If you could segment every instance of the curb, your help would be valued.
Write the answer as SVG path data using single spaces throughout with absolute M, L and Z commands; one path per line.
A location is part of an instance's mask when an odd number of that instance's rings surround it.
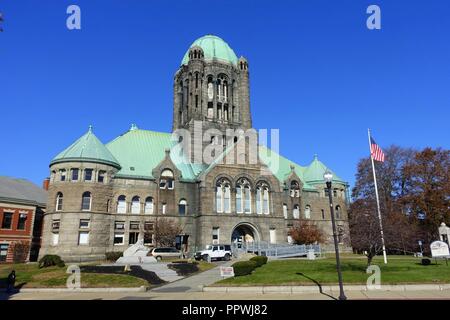
M 243 293 L 258 293 L 262 294 L 273 293 L 288 293 L 292 294 L 303 293 L 320 293 L 320 290 L 318 286 L 244 286 L 240 287 L 234 286 L 225 287 L 211 286 L 202 288 L 202 292 Z M 344 291 L 373 291 L 377 292 L 400 291 L 429 291 L 433 290 L 435 291 L 450 290 L 450 284 L 443 284 L 439 285 L 429 284 L 418 284 L 416 285 L 381 285 L 381 288 L 377 289 L 370 289 L 364 285 L 344 285 Z M 322 285 L 322 292 L 339 292 L 339 286 L 335 285 Z
M 123 288 L 82 288 L 78 289 L 58 288 L 32 288 L 14 289 L 12 293 L 43 293 L 47 292 L 54 293 L 94 293 L 101 292 L 99 293 L 122 292 L 145 292 L 149 289 L 144 286 L 139 287 Z M 6 292 L 6 289 L 0 289 L 0 292 Z

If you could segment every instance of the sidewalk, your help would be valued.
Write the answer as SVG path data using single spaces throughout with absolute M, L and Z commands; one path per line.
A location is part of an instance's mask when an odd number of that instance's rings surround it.
M 149 291 L 151 292 L 162 293 L 190 292 L 201 292 L 204 286 L 210 285 L 222 279 L 220 275 L 220 267 L 231 266 L 235 261 L 227 261 L 229 262 L 222 263 L 217 266 L 216 267 L 198 274 L 181 279 L 159 287 Z
M 296 294 L 274 293 L 261 294 L 251 293 L 227 293 L 201 292 L 193 291 L 188 294 L 185 292 L 155 292 L 154 290 L 147 292 L 120 292 L 91 293 L 87 292 L 49 293 L 18 293 L 8 297 L 4 294 L 0 292 L 0 300 L 10 299 L 11 300 L 332 300 L 337 299 L 338 294 L 303 293 Z M 424 300 L 450 300 L 450 290 L 444 290 L 442 291 L 435 291 L 377 292 L 373 291 L 367 292 L 351 291 L 345 293 L 349 301 L 350 300 L 412 300 L 417 299 Z

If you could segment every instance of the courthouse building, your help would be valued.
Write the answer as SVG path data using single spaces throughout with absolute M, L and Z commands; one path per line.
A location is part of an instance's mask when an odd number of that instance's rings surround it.
M 239 136 L 229 139 L 225 131 L 241 129 L 245 132 L 252 128 L 252 116 L 250 108 L 249 62 L 243 57 L 239 58 L 226 42 L 217 36 L 207 35 L 194 41 L 184 56 L 174 78 L 172 131 L 194 132 L 194 127 L 217 132 L 206 140 L 194 135 L 174 140 L 172 133 L 145 130 L 133 125 L 127 131 L 105 145 L 96 137 L 92 128 L 50 161 L 50 182 L 41 254 L 58 254 L 68 261 L 80 261 L 103 258 L 106 252 L 124 250 L 140 238 L 149 246 L 153 245 L 152 231 L 157 219 L 169 218 L 176 219 L 189 239 L 190 252 L 209 244 L 249 241 L 261 241 L 275 243 L 286 243 L 290 241 L 289 230 L 298 219 L 311 220 L 330 238 L 332 234 L 328 198 L 323 180 L 323 174 L 327 168 L 316 156 L 311 155 L 312 162 L 304 167 L 260 145 L 253 154 L 246 149 L 239 154 L 238 146 L 240 141 L 248 141 Z M 334 174 L 333 194 L 340 240 L 348 233 L 347 210 L 347 183 Z M 206 149 L 209 145 L 223 145 L 225 152 L 214 155 L 214 161 L 208 162 L 174 150 L 173 146 L 190 137 L 194 148 Z M 256 162 L 230 163 L 221 160 L 236 150 L 236 155 L 248 159 L 256 155 Z M 257 104 L 251 110 L 258 112 Z

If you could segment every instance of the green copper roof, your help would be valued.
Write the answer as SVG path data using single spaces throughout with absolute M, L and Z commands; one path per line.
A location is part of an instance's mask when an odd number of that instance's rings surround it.
M 265 163 L 280 182 L 284 182 L 287 178 L 291 172 L 291 166 L 293 166 L 295 172 L 302 182 L 304 190 L 316 191 L 316 189 L 305 180 L 304 176 L 304 172 L 306 168 L 295 163 L 271 150 L 266 147 L 261 145 L 259 148 L 259 157 L 262 162 Z
M 119 163 L 115 158 L 95 135 L 92 131 L 92 126 L 90 126 L 88 132 L 81 137 L 66 149 L 60 153 L 51 161 L 51 165 L 56 163 L 72 161 L 82 161 L 102 163 L 114 166 L 118 168 L 120 167 Z
M 329 169 L 320 161 L 318 159 L 317 155 L 315 155 L 313 160 L 309 166 L 305 169 L 304 174 L 304 178 L 308 183 L 313 184 L 320 183 L 324 183 L 324 179 L 323 176 L 327 169 L 332 172 L 333 176 L 333 181 L 341 183 L 346 184 L 344 181 L 333 172 Z
M 146 130 L 140 130 L 134 124 L 129 131 L 110 142 L 106 146 L 110 151 L 118 160 L 122 167 L 116 176 L 134 177 L 146 179 L 153 179 L 152 170 L 165 158 L 165 149 L 169 149 L 176 143 L 171 141 L 171 134 Z M 172 161 L 181 172 L 183 180 L 191 181 L 195 180 L 196 176 L 203 170 L 202 166 L 189 163 L 180 155 L 175 152 L 171 152 L 170 155 Z
M 218 37 L 213 35 L 206 35 L 194 41 L 190 47 L 197 46 L 201 47 L 203 49 L 205 60 L 211 60 L 215 58 L 222 61 L 231 63 L 237 66 L 238 59 L 235 53 L 225 41 Z M 181 64 L 186 65 L 189 60 L 189 51 L 188 49 L 184 56 Z

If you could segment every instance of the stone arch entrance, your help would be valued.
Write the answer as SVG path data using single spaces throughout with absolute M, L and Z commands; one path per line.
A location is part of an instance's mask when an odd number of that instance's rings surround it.
M 252 225 L 248 223 L 241 223 L 237 225 L 236 225 L 232 232 L 231 237 L 231 242 L 234 244 L 241 244 L 247 242 L 255 242 L 260 240 L 259 234 L 256 228 Z

